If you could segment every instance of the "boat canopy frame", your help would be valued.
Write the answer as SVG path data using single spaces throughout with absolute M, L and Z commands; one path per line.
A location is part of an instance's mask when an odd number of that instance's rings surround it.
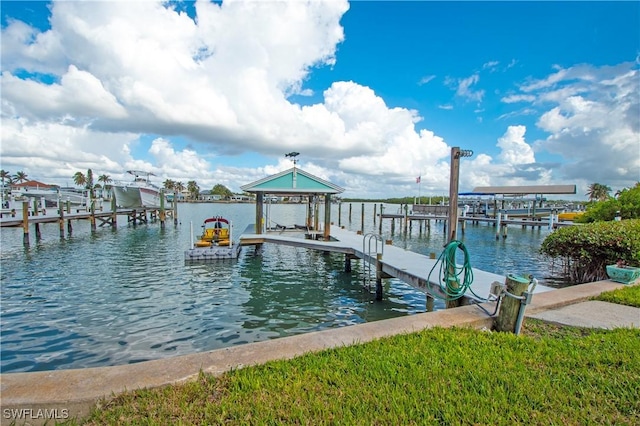
M 310 201 L 324 195 L 325 207 L 324 229 L 322 237 L 326 241 L 330 240 L 330 233 L 331 215 L 330 211 L 331 195 L 344 192 L 344 189 L 339 186 L 320 178 L 297 167 L 294 162 L 294 167 L 274 175 L 268 176 L 257 181 L 239 187 L 242 191 L 256 195 L 256 221 L 254 226 L 256 234 L 262 234 L 263 230 L 261 225 L 263 219 L 265 195 L 282 196 L 293 196 L 308 197 Z M 308 209 L 307 226 L 311 221 L 311 208 Z

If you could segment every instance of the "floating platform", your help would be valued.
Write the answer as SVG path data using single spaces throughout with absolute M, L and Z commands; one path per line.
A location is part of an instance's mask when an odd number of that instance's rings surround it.
M 214 261 L 226 259 L 236 259 L 241 251 L 241 246 L 238 244 L 234 244 L 230 246 L 221 246 L 213 245 L 206 247 L 195 247 L 185 251 L 185 262 L 191 262 Z

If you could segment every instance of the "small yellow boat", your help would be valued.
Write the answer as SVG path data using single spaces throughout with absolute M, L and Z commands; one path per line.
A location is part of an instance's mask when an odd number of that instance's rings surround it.
M 203 231 L 199 239 L 192 244 L 192 248 L 185 251 L 185 261 L 202 261 L 237 258 L 240 251 L 240 245 L 232 242 L 232 225 L 230 221 L 217 215 L 216 217 L 207 218 L 202 225 Z
M 573 221 L 578 217 L 584 214 L 584 212 L 565 212 L 567 213 L 562 213 L 558 214 L 558 221 L 562 222 L 565 221 Z

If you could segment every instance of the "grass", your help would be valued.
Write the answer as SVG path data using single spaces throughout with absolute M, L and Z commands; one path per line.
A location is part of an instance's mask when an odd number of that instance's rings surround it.
M 125 393 L 102 405 L 84 422 L 91 425 L 108 424 L 192 424 L 273 425 L 286 424 L 339 425 L 454 424 L 529 425 L 640 424 L 640 329 L 603 330 L 558 326 L 527 318 L 521 335 L 455 328 L 447 329 L 438 328 L 382 339 L 368 343 L 308 354 L 288 361 L 276 361 L 232 371 L 218 377 L 200 373 L 197 380 L 180 385 Z
M 638 284 L 626 286 L 622 288 L 600 294 L 599 296 L 594 299 L 598 300 L 625 305 L 636 307 L 640 307 L 640 283 L 636 283 Z

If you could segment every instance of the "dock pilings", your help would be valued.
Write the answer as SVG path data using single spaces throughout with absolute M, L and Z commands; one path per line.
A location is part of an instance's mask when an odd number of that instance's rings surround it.
M 23 201 L 22 208 L 22 216 L 23 238 L 23 243 L 26 247 L 30 245 L 29 240 L 29 223 L 28 218 L 29 220 L 28 213 L 28 201 Z

